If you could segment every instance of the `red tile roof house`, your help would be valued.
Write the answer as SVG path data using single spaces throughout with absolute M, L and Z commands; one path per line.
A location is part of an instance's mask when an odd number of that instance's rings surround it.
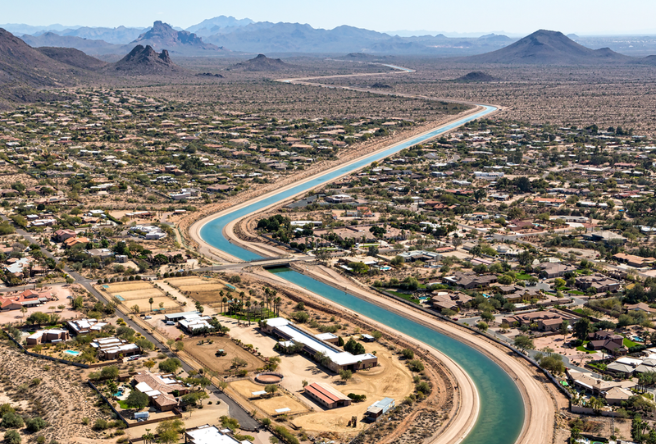
M 4 311 L 7 310 L 18 310 L 22 307 L 33 307 L 48 302 L 52 296 L 50 292 L 42 292 L 40 293 L 33 290 L 26 290 L 17 295 L 12 295 L 4 297 L 0 297 L 0 310 Z
M 148 372 L 136 373 L 132 382 L 132 386 L 137 390 L 148 395 L 151 403 L 157 408 L 162 411 L 169 411 L 174 409 L 178 404 L 177 397 L 187 394 L 190 391 L 188 387 L 182 385 L 176 380 L 172 374 L 156 374 Z
M 76 233 L 74 230 L 66 229 L 60 229 L 55 232 L 55 240 L 58 242 L 63 242 L 68 239 L 76 237 Z

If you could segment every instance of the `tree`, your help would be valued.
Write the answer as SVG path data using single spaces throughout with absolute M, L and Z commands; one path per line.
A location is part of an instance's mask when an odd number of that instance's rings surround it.
M 278 392 L 278 386 L 275 384 L 270 384 L 265 386 L 265 390 L 268 394 L 273 395 L 274 395 L 277 390 Z
M 148 301 L 150 305 L 150 310 L 152 313 L 152 305 L 154 301 L 154 300 L 151 296 Z
M 573 327 L 574 335 L 579 340 L 583 341 L 587 340 L 589 335 L 592 331 L 592 327 L 589 319 L 585 318 L 581 318 L 575 323 Z
M 160 442 L 163 442 L 169 444 L 176 442 L 179 435 L 184 432 L 184 423 L 178 419 L 173 420 L 169 420 L 159 423 L 156 429 L 157 435 L 159 436 Z
M 480 322 L 476 324 L 477 328 L 483 332 L 486 332 L 488 328 L 489 327 L 487 323 L 483 322 Z
M 160 371 L 164 373 L 172 373 L 176 371 L 180 366 L 181 368 L 181 361 L 176 358 L 169 358 L 164 361 L 160 362 L 158 366 L 159 366 Z
M 567 320 L 563 320 L 560 327 L 560 334 L 563 335 L 563 341 L 565 341 L 567 336 L 569 332 L 569 321 Z
M 351 337 L 348 341 L 344 346 L 344 350 L 354 355 L 358 355 L 366 353 L 364 346 L 361 343 L 357 342 Z
M 351 370 L 340 370 L 339 375 L 343 382 L 344 381 L 345 382 L 352 378 L 352 376 L 353 374 Z
M 175 344 L 176 351 L 179 352 L 183 350 L 184 348 L 184 343 L 181 341 L 177 341 Z
M 535 348 L 534 344 L 532 339 L 527 336 L 523 335 L 518 335 L 515 337 L 514 344 L 515 346 L 523 350 L 531 350 Z
M 147 406 L 149 402 L 149 398 L 147 394 L 144 393 L 137 390 L 132 390 L 127 398 L 125 402 L 128 407 L 133 408 L 139 410 Z
M 553 355 L 547 356 L 542 358 L 539 362 L 540 366 L 554 374 L 560 374 L 564 372 L 565 368 L 564 364 L 560 355 Z
M 425 368 L 423 362 L 417 359 L 412 360 L 408 361 L 408 368 L 413 372 L 420 372 L 424 370 Z

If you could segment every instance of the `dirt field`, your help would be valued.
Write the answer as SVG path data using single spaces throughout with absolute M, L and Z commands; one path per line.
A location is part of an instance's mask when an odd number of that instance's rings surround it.
M 185 347 L 184 350 L 205 367 L 223 374 L 227 374 L 232 366 L 232 360 L 236 357 L 243 359 L 247 362 L 247 367 L 242 367 L 250 372 L 263 367 L 264 362 L 257 357 L 249 353 L 237 345 L 228 338 L 216 336 L 212 337 L 213 345 L 206 342 L 202 345 L 197 345 L 200 339 L 196 338 L 188 338 L 184 340 Z M 226 352 L 226 356 L 216 357 L 215 354 L 218 349 L 222 349 Z
M 129 282 L 109 284 L 106 285 L 106 291 L 107 291 L 113 294 L 118 293 L 129 291 L 139 290 L 152 289 L 153 288 L 152 284 L 148 282 L 139 281 L 137 282 Z
M 103 286 L 103 289 L 115 297 L 120 297 L 124 302 L 122 304 L 129 308 L 138 305 L 141 312 L 146 312 L 151 310 L 151 305 L 148 299 L 153 298 L 152 309 L 160 309 L 160 303 L 164 304 L 162 308 L 169 310 L 178 310 L 182 305 L 167 296 L 159 289 L 154 287 L 150 282 L 133 282 L 131 283 L 120 283 Z
M 279 409 L 288 408 L 291 410 L 286 414 L 296 414 L 305 413 L 310 410 L 305 406 L 289 396 L 278 392 L 276 396 L 272 398 L 256 399 L 252 399 L 252 392 L 264 390 L 264 386 L 256 384 L 249 380 L 242 380 L 231 383 L 230 386 L 242 396 L 263 410 L 268 414 L 273 416 L 277 415 L 276 410 Z
M 220 291 L 227 293 L 227 283 L 219 279 L 213 279 L 193 277 L 183 277 L 181 278 L 170 278 L 166 280 L 170 285 L 178 289 L 194 300 L 204 304 L 211 304 L 213 305 L 220 304 L 221 300 Z M 237 289 L 233 293 L 237 294 L 243 290 Z

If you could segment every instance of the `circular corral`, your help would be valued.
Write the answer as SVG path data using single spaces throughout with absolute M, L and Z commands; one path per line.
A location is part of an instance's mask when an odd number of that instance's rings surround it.
M 255 381 L 261 384 L 277 384 L 281 382 L 284 377 L 282 374 L 274 372 L 264 372 L 256 375 L 255 377 Z

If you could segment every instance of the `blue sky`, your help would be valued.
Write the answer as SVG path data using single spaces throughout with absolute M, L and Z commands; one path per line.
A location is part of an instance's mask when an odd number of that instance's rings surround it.
M 47 25 L 52 24 L 98 26 L 150 26 L 154 20 L 162 20 L 175 26 L 186 28 L 205 19 L 220 15 L 231 15 L 241 19 L 247 17 L 257 21 L 282 21 L 307 23 L 315 27 L 330 28 L 345 24 L 380 31 L 405 30 L 423 30 L 467 33 L 472 32 L 504 32 L 517 35 L 526 34 L 538 29 L 549 29 L 578 34 L 625 34 L 656 33 L 656 0 L 451 0 L 404 0 L 400 1 L 378 0 L 183 0 L 3 0 L 0 17 L 1 23 L 23 23 L 31 25 Z

